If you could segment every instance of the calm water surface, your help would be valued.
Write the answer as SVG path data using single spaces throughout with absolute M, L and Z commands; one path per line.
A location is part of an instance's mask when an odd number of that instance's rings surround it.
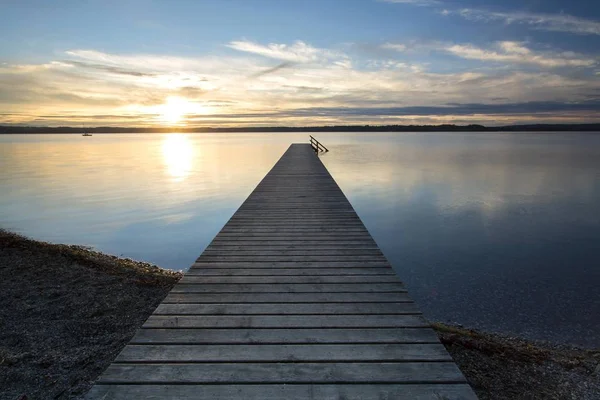
M 331 151 L 321 157 L 429 319 L 523 336 L 600 347 L 600 135 L 571 133 L 550 134 L 376 133 L 322 133 L 317 136 Z M 43 240 L 92 246 L 101 251 L 149 261 L 170 269 L 186 270 L 292 142 L 307 142 L 308 134 L 96 135 L 88 138 L 74 135 L 0 135 L 0 226 Z

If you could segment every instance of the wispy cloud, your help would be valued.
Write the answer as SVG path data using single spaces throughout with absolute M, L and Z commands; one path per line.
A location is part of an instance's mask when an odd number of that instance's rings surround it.
M 141 77 L 142 76 L 154 76 L 154 74 L 150 73 L 132 70 L 117 67 L 108 65 L 87 63 L 78 61 L 70 60 L 66 60 L 62 62 L 64 65 L 77 66 L 82 68 L 86 68 L 96 70 L 108 72 L 115 74 Z
M 445 51 L 462 58 L 479 60 L 484 61 L 523 64 L 533 64 L 538 66 L 551 68 L 558 67 L 591 67 L 597 64 L 596 60 L 577 55 L 571 52 L 553 53 L 537 53 L 526 47 L 522 43 L 510 41 L 497 42 L 495 49 L 485 49 L 469 45 L 462 45 L 456 44 L 444 48 Z
M 330 59 L 346 57 L 343 53 L 326 49 L 316 48 L 302 41 L 297 41 L 290 45 L 286 44 L 282 44 L 272 43 L 265 45 L 245 40 L 239 41 L 231 41 L 227 46 L 233 49 L 244 52 L 251 53 L 270 58 L 292 62 L 300 63 L 317 62 Z
M 485 22 L 498 21 L 508 24 L 518 24 L 527 25 L 537 29 L 550 31 L 565 32 L 583 35 L 600 35 L 600 22 L 566 14 L 548 14 L 521 12 L 497 12 L 479 9 L 464 8 L 459 10 L 443 10 L 441 14 L 448 15 L 458 15 L 468 20 Z
M 127 68 L 135 71 L 144 72 L 146 71 L 161 72 L 171 71 L 192 70 L 205 65 L 220 61 L 217 59 L 212 59 L 208 57 L 199 58 L 194 58 L 146 54 L 119 54 L 109 53 L 88 49 L 75 49 L 66 51 L 65 54 L 72 58 L 64 62 L 68 62 L 75 60 L 79 62 L 92 63 L 98 65 L 112 66 L 122 68 Z
M 558 14 L 525 12 L 521 11 L 508 11 L 502 12 L 476 8 L 466 8 L 458 9 L 446 8 L 438 11 L 443 15 L 458 15 L 468 20 L 485 22 L 498 21 L 508 24 L 518 24 L 530 26 L 536 29 L 550 31 L 563 32 L 584 35 L 600 35 L 600 21 L 578 17 L 562 13 Z M 444 7 L 443 1 L 433 0 L 378 0 L 387 3 L 406 4 L 423 7 Z
M 463 115 L 484 114 L 493 115 L 508 114 L 515 115 L 522 114 L 556 112 L 575 111 L 585 111 L 592 112 L 600 109 L 600 99 L 578 102 L 543 101 L 516 103 L 450 103 L 439 106 L 417 106 L 395 107 L 338 107 L 322 108 L 318 107 L 312 108 L 296 109 L 291 111 L 275 112 L 271 115 L 305 116 L 309 117 L 316 114 L 323 114 L 339 116 L 414 116 L 441 115 Z
M 287 61 L 279 64 L 273 67 L 270 67 L 253 74 L 249 77 L 253 78 L 257 78 L 266 75 L 274 73 L 278 71 L 289 67 L 293 65 L 293 63 L 291 62 Z
M 434 0 L 378 0 L 380 1 L 388 3 L 405 4 L 409 4 L 417 6 L 433 6 L 440 5 L 442 1 Z
M 380 47 L 384 49 L 391 50 L 399 51 L 402 52 L 406 50 L 407 50 L 407 46 L 404 44 L 386 43 L 380 46 Z

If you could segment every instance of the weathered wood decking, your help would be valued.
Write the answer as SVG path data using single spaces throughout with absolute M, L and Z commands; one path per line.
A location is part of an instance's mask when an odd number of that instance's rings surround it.
M 336 183 L 308 144 L 293 144 L 247 199 L 102 376 L 88 395 L 89 399 L 357 399 L 430 399 L 441 400 L 476 399 L 461 373 L 424 319 L 365 227 Z

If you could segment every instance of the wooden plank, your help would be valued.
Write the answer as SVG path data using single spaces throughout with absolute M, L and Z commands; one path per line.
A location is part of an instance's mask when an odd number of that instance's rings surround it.
M 321 255 L 330 257 L 337 256 L 370 256 L 381 257 L 383 253 L 378 249 L 354 249 L 350 248 L 346 249 L 322 249 L 317 247 L 312 249 L 308 248 L 302 249 L 284 250 L 266 250 L 258 249 L 238 250 L 234 252 L 226 249 L 207 249 L 202 253 L 201 257 L 210 256 L 229 256 L 234 253 L 236 257 L 249 256 L 302 256 L 310 253 L 312 257 Z
M 342 276 L 396 276 L 395 272 L 389 267 L 353 268 L 301 268 L 220 268 L 215 268 L 198 266 L 190 269 L 185 275 L 185 277 L 200 276 L 237 276 L 241 277 L 250 276 Z
M 343 218 L 349 218 L 361 221 L 352 208 L 349 207 L 341 209 L 327 210 L 321 210 L 295 211 L 291 210 L 283 211 L 274 211 L 271 207 L 262 211 L 259 209 L 252 209 L 240 207 L 236 213 L 232 216 L 230 220 L 235 220 L 254 219 L 258 218 L 262 220 L 277 220 L 281 218 L 288 218 L 292 219 L 299 218 L 328 218 L 332 219 Z
M 331 194 L 339 197 L 339 189 L 334 182 L 325 178 L 320 181 L 312 179 L 306 179 L 305 182 L 295 182 L 291 184 L 288 179 L 282 180 L 281 179 L 270 182 L 266 181 L 259 184 L 256 188 L 253 193 L 259 193 L 267 191 L 273 191 L 279 193 L 290 193 L 297 192 L 304 193 L 308 192 L 325 193 L 331 193 Z
M 298 208 L 296 209 L 289 209 L 283 210 L 270 207 L 268 209 L 259 207 L 252 207 L 249 203 L 241 206 L 235 214 L 231 216 L 232 219 L 237 218 L 273 218 L 280 217 L 289 218 L 319 216 L 330 218 L 340 218 L 344 217 L 360 219 L 356 213 L 348 203 L 345 207 L 336 208 L 332 210 Z
M 296 293 L 197 293 L 193 294 L 185 293 L 178 293 L 170 292 L 163 301 L 163 303 L 269 303 L 339 303 L 372 302 L 382 303 L 389 302 L 407 302 L 412 301 L 406 293 Z
M 366 234 L 368 230 L 361 224 L 350 222 L 343 222 L 345 223 L 326 221 L 313 223 L 302 221 L 280 221 L 276 223 L 269 223 L 268 222 L 228 223 L 222 228 L 222 233 L 231 232 L 249 232 L 253 231 L 260 232 L 313 232 L 317 233 L 330 232 L 341 232 L 345 231 Z
M 236 225 L 251 226 L 274 226 L 276 227 L 281 225 L 306 226 L 321 226 L 324 224 L 330 224 L 334 226 L 351 226 L 364 227 L 362 221 L 357 217 L 333 217 L 329 216 L 293 217 L 289 216 L 267 217 L 248 217 L 242 218 L 238 217 L 232 218 L 226 223 L 226 226 Z
M 301 228 L 305 229 L 326 228 L 348 228 L 365 230 L 364 226 L 359 220 L 343 219 L 317 218 L 310 219 L 306 218 L 284 218 L 270 219 L 254 218 L 256 219 L 232 220 L 228 221 L 222 229 L 236 228 L 257 229 L 267 228 L 271 229 L 292 228 L 297 229 Z
M 286 199 L 286 201 L 282 201 L 282 199 L 270 198 L 267 197 L 262 199 L 244 203 L 244 208 L 257 208 L 262 210 L 279 209 L 297 209 L 303 207 L 309 208 L 312 210 L 339 209 L 347 209 L 349 203 L 344 199 L 323 201 L 315 199 L 311 201 L 298 199 Z M 305 206 L 310 205 L 310 207 Z
M 242 204 L 238 210 L 232 217 L 249 217 L 294 216 L 298 215 L 305 216 L 313 215 L 334 216 L 347 216 L 358 217 L 351 205 L 347 203 L 344 207 L 336 208 L 330 211 L 329 210 L 313 209 L 306 209 L 302 208 L 298 209 L 291 209 L 284 204 L 280 204 L 279 207 L 270 207 L 268 208 L 253 206 L 249 203 Z
M 226 226 L 221 230 L 220 234 L 248 233 L 261 234 L 287 234 L 292 233 L 308 235 L 311 234 L 327 234 L 332 235 L 338 232 L 342 232 L 356 236 L 366 235 L 367 232 L 365 228 L 360 226 L 354 227 L 331 227 L 329 226 L 325 227 L 320 225 L 313 227 L 297 227 L 286 224 L 279 228 L 271 226 L 261 227 L 253 227 L 249 226 L 245 227 L 230 227 Z
M 341 201 L 345 200 L 339 196 L 339 189 L 331 187 L 327 189 L 327 185 L 323 183 L 322 188 L 294 187 L 279 187 L 275 183 L 272 188 L 258 187 L 252 192 L 253 199 L 262 198 L 266 198 L 270 199 L 277 198 L 279 199 L 284 198 L 299 198 L 306 199 L 308 202 L 323 198 L 333 199 Z
M 298 268 L 314 269 L 329 268 L 345 268 L 347 269 L 358 268 L 362 269 L 367 268 L 379 268 L 386 267 L 392 269 L 387 260 L 381 261 L 362 261 L 358 262 L 348 261 L 275 261 L 272 260 L 268 261 L 249 260 L 243 261 L 213 261 L 202 258 L 195 261 L 191 268 L 203 268 L 207 267 L 214 268 Z
M 235 241 L 256 240 L 277 242 L 302 241 L 310 240 L 333 241 L 337 241 L 341 242 L 348 241 L 365 241 L 369 240 L 362 235 L 357 235 L 351 232 L 346 232 L 339 235 L 332 235 L 328 233 L 319 233 L 309 234 L 302 232 L 291 232 L 279 234 L 255 232 L 246 234 L 240 233 L 225 233 L 221 234 L 217 237 L 218 241 Z
M 380 283 L 401 283 L 396 275 L 372 276 L 293 276 L 289 277 L 281 276 L 250 277 L 240 276 L 209 277 L 193 275 L 185 275 L 179 282 L 179 284 L 273 284 L 306 284 L 310 283 L 315 284 L 352 284 L 361 283 L 365 284 Z
M 266 205 L 252 204 L 247 204 L 240 206 L 239 211 L 247 213 L 257 213 L 264 214 L 266 213 L 275 215 L 276 214 L 282 214 L 292 212 L 299 209 L 286 202 L 287 203 L 275 203 L 277 202 Z M 339 212 L 355 212 L 353 208 L 347 203 L 340 203 L 335 208 L 331 207 L 310 207 L 311 211 L 320 213 Z
M 341 315 L 348 314 L 420 314 L 420 312 L 414 303 L 409 303 L 404 302 L 400 303 L 314 303 L 282 304 L 278 303 L 224 304 L 160 304 L 152 315 L 299 315 L 306 314 L 310 315 L 327 314 Z
M 208 384 L 200 385 L 189 384 L 185 385 L 108 385 L 104 384 L 95 386 L 87 397 L 88 400 L 130 400 L 136 398 L 151 400 L 167 399 L 190 400 L 263 400 L 268 399 L 277 400 L 281 399 L 292 400 L 381 400 L 385 399 L 394 400 L 478 400 L 467 384 L 325 384 L 321 385 L 309 384 L 246 384 L 212 385 Z
M 269 199 L 278 198 L 298 198 L 304 201 L 313 201 L 320 198 L 330 198 L 338 200 L 342 199 L 339 193 L 334 190 L 328 190 L 325 187 L 323 191 L 315 190 L 310 190 L 310 188 L 300 188 L 296 189 L 291 187 L 283 187 L 279 190 L 265 190 L 269 188 L 263 188 L 259 185 L 252 194 L 249 201 L 265 198 Z M 322 179 L 320 182 L 316 182 L 317 185 L 325 185 L 329 183 Z M 278 185 L 274 183 L 274 189 Z
M 270 344 L 301 344 L 320 343 L 324 344 L 383 343 L 439 343 L 437 336 L 431 328 L 299 328 L 295 329 L 277 328 L 268 329 L 238 328 L 233 329 L 221 328 L 205 328 L 201 329 L 185 328 L 180 329 L 146 328 L 138 331 L 130 343 L 135 344 Z
M 312 250 L 320 251 L 329 250 L 366 250 L 364 249 L 372 250 L 379 249 L 374 244 L 367 241 L 355 243 L 316 243 L 314 244 L 278 242 L 280 243 L 269 243 L 269 241 L 250 242 L 224 241 L 215 243 L 211 243 L 204 251 L 220 251 L 237 252 L 251 250 L 258 250 L 262 249 L 267 252 L 291 250 L 302 250 L 306 252 Z
M 259 247 L 264 248 L 267 250 L 281 248 L 311 248 L 315 247 L 330 248 L 378 248 L 375 242 L 369 238 L 345 239 L 332 240 L 298 239 L 286 241 L 284 240 L 272 240 L 250 239 L 243 240 L 235 239 L 215 238 L 206 248 L 227 248 L 230 250 L 236 250 L 236 248 Z
M 313 248 L 315 249 L 273 250 L 272 251 L 259 249 L 249 250 L 239 250 L 234 252 L 227 250 L 218 250 L 208 249 L 204 251 L 200 257 L 232 257 L 231 254 L 235 254 L 235 257 L 257 257 L 261 256 L 272 257 L 278 256 L 293 257 L 300 257 L 305 255 L 309 252 L 312 257 L 322 256 L 329 257 L 352 257 L 357 256 L 364 257 L 369 256 L 381 258 L 383 255 L 379 249 L 346 249 L 336 250 Z
M 265 316 L 259 315 L 237 316 L 190 316 L 186 315 L 174 316 L 151 315 L 144 324 L 143 328 L 287 328 L 291 329 L 298 328 L 370 328 L 374 327 L 389 328 L 403 327 L 408 328 L 420 328 L 429 326 L 422 316 L 416 315 L 294 315 Z
M 226 223 L 225 227 L 241 226 L 242 227 L 270 227 L 277 228 L 283 226 L 290 226 L 295 228 L 302 227 L 306 227 L 310 228 L 317 227 L 327 227 L 323 225 L 339 228 L 350 227 L 355 227 L 364 229 L 364 226 L 358 218 L 327 218 L 323 217 L 307 218 L 288 218 L 284 217 L 274 218 L 256 218 L 231 219 Z
M 257 231 L 249 232 L 220 232 L 217 236 L 218 239 L 229 238 L 238 238 L 242 237 L 246 238 L 265 237 L 257 240 L 296 240 L 300 239 L 315 240 L 369 240 L 370 237 L 366 236 L 364 232 L 358 232 L 341 230 L 337 232 L 312 232 L 304 231 L 272 232 L 261 232 Z M 253 241 L 258 239 L 249 239 Z
M 277 223 L 270 223 L 266 222 L 240 223 L 227 223 L 222 229 L 223 233 L 249 232 L 254 231 L 258 233 L 281 232 L 313 232 L 317 233 L 332 232 L 343 232 L 343 231 L 363 234 L 367 238 L 366 234 L 367 232 L 366 228 L 360 224 L 352 222 L 344 223 L 326 221 L 314 223 L 307 222 L 285 221 L 281 221 Z
M 226 233 L 245 232 L 255 230 L 258 232 L 265 232 L 274 231 L 279 232 L 283 231 L 323 233 L 328 232 L 342 232 L 346 230 L 355 234 L 360 234 L 368 238 L 368 232 L 364 225 L 355 222 L 325 221 L 286 220 L 282 220 L 272 223 L 268 221 L 240 222 L 235 221 L 227 223 L 220 232 Z
M 389 293 L 407 292 L 402 283 L 371 283 L 365 284 L 359 283 L 337 284 L 319 283 L 263 284 L 259 283 L 237 284 L 208 284 L 186 283 L 178 283 L 172 288 L 171 293 L 286 293 L 290 294 L 297 293 L 336 293 L 340 292 L 345 293 Z
M 365 363 L 357 362 L 355 363 L 232 363 L 148 364 L 122 364 L 118 363 L 110 365 L 101 378 L 101 382 L 108 383 L 195 383 L 199 384 L 208 383 L 232 384 L 239 383 L 388 383 L 466 383 L 457 366 L 450 362 L 395 362 Z
M 314 246 L 312 247 L 304 246 L 237 246 L 228 246 L 212 247 L 206 248 L 202 255 L 226 255 L 234 253 L 238 255 L 256 255 L 261 254 L 261 250 L 265 255 L 277 255 L 277 254 L 289 256 L 289 255 L 298 256 L 310 252 L 314 255 L 324 254 L 327 255 L 372 255 L 379 256 L 383 255 L 380 250 L 372 247 L 336 247 L 332 245 L 328 246 Z
M 251 212 L 239 211 L 232 216 L 229 221 L 260 221 L 277 222 L 283 220 L 301 220 L 306 221 L 325 220 L 363 222 L 350 208 L 346 210 L 339 211 L 331 210 L 319 210 L 308 212 L 262 212 L 255 210 Z
M 208 245 L 216 244 L 223 242 L 239 242 L 243 244 L 245 241 L 249 241 L 253 242 L 257 241 L 264 242 L 270 242 L 273 244 L 280 244 L 288 242 L 291 244 L 301 243 L 299 244 L 309 244 L 312 242 L 319 242 L 327 244 L 346 243 L 350 244 L 361 243 L 367 243 L 371 244 L 375 243 L 371 237 L 360 234 L 348 234 L 342 235 L 318 234 L 313 237 L 303 234 L 281 235 L 275 235 L 265 234 L 266 238 L 257 238 L 252 236 L 262 236 L 260 235 L 251 235 L 247 236 L 239 234 L 229 233 L 231 234 L 218 234 L 213 241 Z
M 278 197 L 271 195 L 264 195 L 260 196 L 256 196 L 253 202 L 247 203 L 250 205 L 259 205 L 264 206 L 275 203 L 284 203 L 290 207 L 297 208 L 300 206 L 307 206 L 323 208 L 329 207 L 334 208 L 338 206 L 343 206 L 347 205 L 347 201 L 345 199 L 337 198 L 332 198 L 313 196 L 309 199 L 304 199 L 300 196 L 292 197 L 284 197 L 282 196 Z
M 329 256 L 325 255 L 308 255 L 297 256 L 275 255 L 260 255 L 250 256 L 220 255 L 216 256 L 210 255 L 203 255 L 197 262 L 211 263 L 224 262 L 318 262 L 353 262 L 351 261 L 379 262 L 383 263 L 387 261 L 383 255 L 378 256 L 348 255 Z
M 311 344 L 289 345 L 262 345 L 251 344 L 247 345 L 128 345 L 114 361 L 122 363 L 149 362 L 160 363 L 177 363 L 181 362 L 200 363 L 227 362 L 316 362 L 325 361 L 329 362 L 352 361 L 437 361 L 443 362 L 452 360 L 442 344 Z

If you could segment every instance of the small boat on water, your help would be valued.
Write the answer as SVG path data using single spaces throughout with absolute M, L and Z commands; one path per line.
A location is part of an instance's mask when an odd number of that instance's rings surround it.
M 84 124 L 82 124 L 81 128 L 84 132 L 83 131 L 82 136 L 92 136 L 92 134 L 88 132 L 86 132 L 86 130 L 84 126 Z

